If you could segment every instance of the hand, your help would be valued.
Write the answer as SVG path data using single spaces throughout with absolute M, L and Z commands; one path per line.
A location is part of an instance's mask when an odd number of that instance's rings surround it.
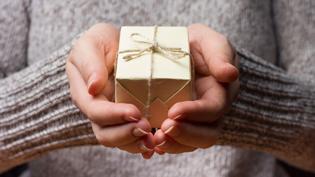
M 149 123 L 146 119 L 141 119 L 141 113 L 136 107 L 130 104 L 115 103 L 111 102 L 113 95 L 114 87 L 112 74 L 114 66 L 116 55 L 118 49 L 119 31 L 113 26 L 109 24 L 97 24 L 90 28 L 75 44 L 71 52 L 67 61 L 66 70 L 70 85 L 70 91 L 72 99 L 75 105 L 88 117 L 91 122 L 94 133 L 98 141 L 103 145 L 109 147 L 117 147 L 122 150 L 132 153 L 142 153 L 144 158 L 150 158 L 154 152 L 153 136 L 151 132 L 151 127 Z
M 193 151 L 198 148 L 207 148 L 213 145 L 216 141 L 219 134 L 218 120 L 229 108 L 232 102 L 236 96 L 239 88 L 237 62 L 237 55 L 228 40 L 222 35 L 216 32 L 210 28 L 204 25 L 197 24 L 189 26 L 189 40 L 191 52 L 195 66 L 195 84 L 196 100 L 177 103 L 170 108 L 168 114 L 168 118 L 162 124 L 161 129 L 156 132 L 154 136 L 156 144 L 155 151 L 162 155 L 164 152 L 171 153 L 180 153 Z

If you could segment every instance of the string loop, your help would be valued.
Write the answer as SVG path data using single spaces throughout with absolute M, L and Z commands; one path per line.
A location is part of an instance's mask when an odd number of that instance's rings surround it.
M 180 48 L 172 47 L 167 47 L 160 44 L 156 41 L 156 34 L 154 34 L 154 38 L 155 39 L 151 40 L 142 35 L 138 33 L 132 33 L 130 36 L 131 40 L 136 43 L 143 44 L 148 44 L 149 46 L 145 48 L 141 49 L 132 49 L 121 51 L 120 50 L 119 54 L 127 53 L 127 55 L 123 56 L 123 60 L 129 61 L 139 57 L 148 53 L 158 53 L 170 59 L 175 59 L 173 60 L 179 59 L 189 54 L 188 52 L 184 51 Z

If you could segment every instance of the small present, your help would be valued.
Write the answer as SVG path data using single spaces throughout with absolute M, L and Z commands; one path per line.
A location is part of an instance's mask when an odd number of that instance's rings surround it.
M 159 128 L 161 124 L 167 117 L 168 109 L 177 102 L 192 100 L 192 64 L 189 52 L 188 32 L 186 27 L 159 27 L 155 26 L 149 27 L 126 26 L 121 28 L 118 55 L 116 62 L 115 73 L 115 102 L 120 103 L 131 103 L 138 107 L 144 117 L 148 119 L 153 128 Z

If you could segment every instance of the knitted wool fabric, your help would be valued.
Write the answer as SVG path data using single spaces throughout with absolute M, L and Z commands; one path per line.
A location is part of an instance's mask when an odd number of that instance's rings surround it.
M 144 176 L 149 174 L 153 176 L 245 176 L 258 177 L 287 176 L 276 166 L 275 156 L 304 169 L 315 170 L 315 162 L 314 122 L 315 116 L 315 89 L 314 82 L 315 70 L 314 33 L 315 19 L 313 11 L 315 4 L 310 0 L 276 0 L 272 1 L 244 0 L 221 1 L 217 0 L 203 0 L 196 2 L 180 0 L 176 1 L 131 0 L 127 1 L 94 0 L 88 1 L 81 0 L 71 1 L 58 0 L 54 1 L 42 0 L 2 0 L 0 4 L 0 46 L 0 72 L 4 79 L 0 80 L 0 171 L 41 156 L 31 163 L 32 176 Z M 139 156 L 113 149 L 96 146 L 97 142 L 88 121 L 71 102 L 65 70 L 65 64 L 71 41 L 75 35 L 97 22 L 108 22 L 120 25 L 187 25 L 197 22 L 205 23 L 228 36 L 237 48 L 241 57 L 240 70 L 241 87 L 239 96 L 233 104 L 231 111 L 223 117 L 222 133 L 218 143 L 222 145 L 185 154 L 157 156 L 148 161 L 142 160 Z M 283 70 L 270 63 L 281 63 L 288 71 Z M 56 149 L 60 150 L 46 153 Z M 88 145 L 83 147 L 73 146 Z

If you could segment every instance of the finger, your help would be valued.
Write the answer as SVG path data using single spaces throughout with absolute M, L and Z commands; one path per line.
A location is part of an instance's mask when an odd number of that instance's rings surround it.
M 114 77 L 112 73 L 110 76 L 111 77 L 109 77 L 105 87 L 105 89 L 103 89 L 103 91 L 98 95 L 95 97 L 99 96 L 107 98 L 109 100 L 113 100 L 115 87 L 114 82 Z
M 152 133 L 149 133 L 144 140 L 145 146 L 150 150 L 145 151 L 147 152 L 142 153 L 142 157 L 145 159 L 149 159 L 153 156 L 154 152 L 154 145 L 155 147 L 154 141 L 154 137 Z
M 197 148 L 207 148 L 213 145 L 216 141 L 219 133 L 217 129 L 217 128 L 209 126 L 209 125 L 206 126 L 202 124 L 196 124 L 176 121 L 171 119 L 166 119 L 162 124 L 161 128 L 163 132 L 177 142 L 183 145 L 189 146 Z
M 194 68 L 196 77 L 198 77 L 198 74 L 203 75 L 211 75 L 211 74 L 207 65 L 207 64 L 203 58 L 202 54 L 199 51 L 199 50 L 194 49 L 193 46 L 196 47 L 196 45 L 190 44 L 191 48 L 191 55 Z M 195 50 L 192 50 L 193 49 Z
M 130 123 L 118 125 L 103 127 L 101 127 L 96 124 L 92 123 L 92 127 L 98 141 L 103 145 L 109 147 L 121 147 L 125 145 L 127 145 L 149 134 L 151 129 L 151 127 L 149 123 L 146 119 L 143 119 L 136 123 Z
M 158 149 L 158 145 L 163 144 L 165 140 L 165 136 L 164 136 L 165 134 L 160 130 L 162 129 L 158 129 L 154 134 L 154 145 L 155 143 L 154 151 L 158 153 L 160 155 L 166 154 L 165 153 L 165 152 L 159 148 Z
M 200 94 L 198 100 L 190 101 L 179 102 L 175 104 L 169 109 L 168 113 L 168 117 L 174 119 L 183 120 L 187 120 L 195 122 L 211 123 L 215 121 L 225 112 L 228 107 L 230 102 L 227 98 L 227 94 L 226 90 L 223 85 L 217 82 L 210 76 L 209 77 L 205 77 L 195 81 L 198 86 L 196 92 Z
M 111 25 L 100 24 L 94 26 L 85 33 L 76 43 L 71 53 L 69 58 L 70 62 L 74 64 L 77 68 L 81 74 L 84 80 L 88 87 L 88 90 L 91 95 L 96 95 L 101 92 L 105 86 L 106 82 L 108 78 L 108 74 L 112 70 L 115 57 L 118 46 L 118 34 L 117 29 Z
M 156 148 L 155 146 L 154 151 L 160 155 L 164 155 L 166 153 L 164 151 L 157 147 Z
M 79 71 L 83 78 L 87 86 L 88 90 L 88 91 L 91 95 L 95 95 L 99 93 L 105 86 L 105 84 L 108 78 L 108 72 L 106 67 L 105 58 L 105 54 L 103 50 L 104 49 L 98 48 L 98 47 L 93 40 L 93 39 L 87 37 L 83 37 L 77 41 L 72 51 L 71 52 L 69 60 Z
M 153 156 L 154 152 L 154 150 L 149 151 L 144 153 L 142 153 L 142 157 L 145 159 L 149 159 Z
M 154 145 L 153 141 L 153 137 L 152 133 L 149 133 L 148 135 L 141 138 L 129 144 L 123 146 L 117 147 L 120 149 L 126 151 L 130 153 L 146 153 L 150 151 L 153 151 Z
M 76 68 L 71 63 L 67 63 L 67 74 L 69 79 L 71 96 L 74 102 L 79 109 L 93 122 L 101 126 L 105 126 L 119 124 L 129 122 L 138 121 L 141 117 L 141 113 L 135 106 L 131 104 L 117 103 L 110 102 L 104 97 L 98 96 L 100 97 L 94 97 L 87 93 L 87 87 L 84 82 L 80 74 Z
M 234 65 L 233 61 L 235 56 L 235 52 L 226 37 L 219 33 L 204 25 L 196 24 L 188 27 L 189 35 L 190 46 L 192 54 L 202 56 L 204 60 L 208 67 L 209 71 L 215 78 L 221 82 L 226 82 L 228 83 L 236 80 L 239 74 L 238 70 Z
M 171 154 L 175 154 L 187 152 L 191 152 L 195 150 L 197 148 L 193 147 L 184 145 L 177 142 L 168 136 L 164 134 L 162 130 L 158 130 L 155 134 L 154 137 L 156 141 L 157 145 L 156 143 L 155 151 L 157 151 L 160 155 L 160 153 L 163 154 L 163 152 L 169 153 Z

